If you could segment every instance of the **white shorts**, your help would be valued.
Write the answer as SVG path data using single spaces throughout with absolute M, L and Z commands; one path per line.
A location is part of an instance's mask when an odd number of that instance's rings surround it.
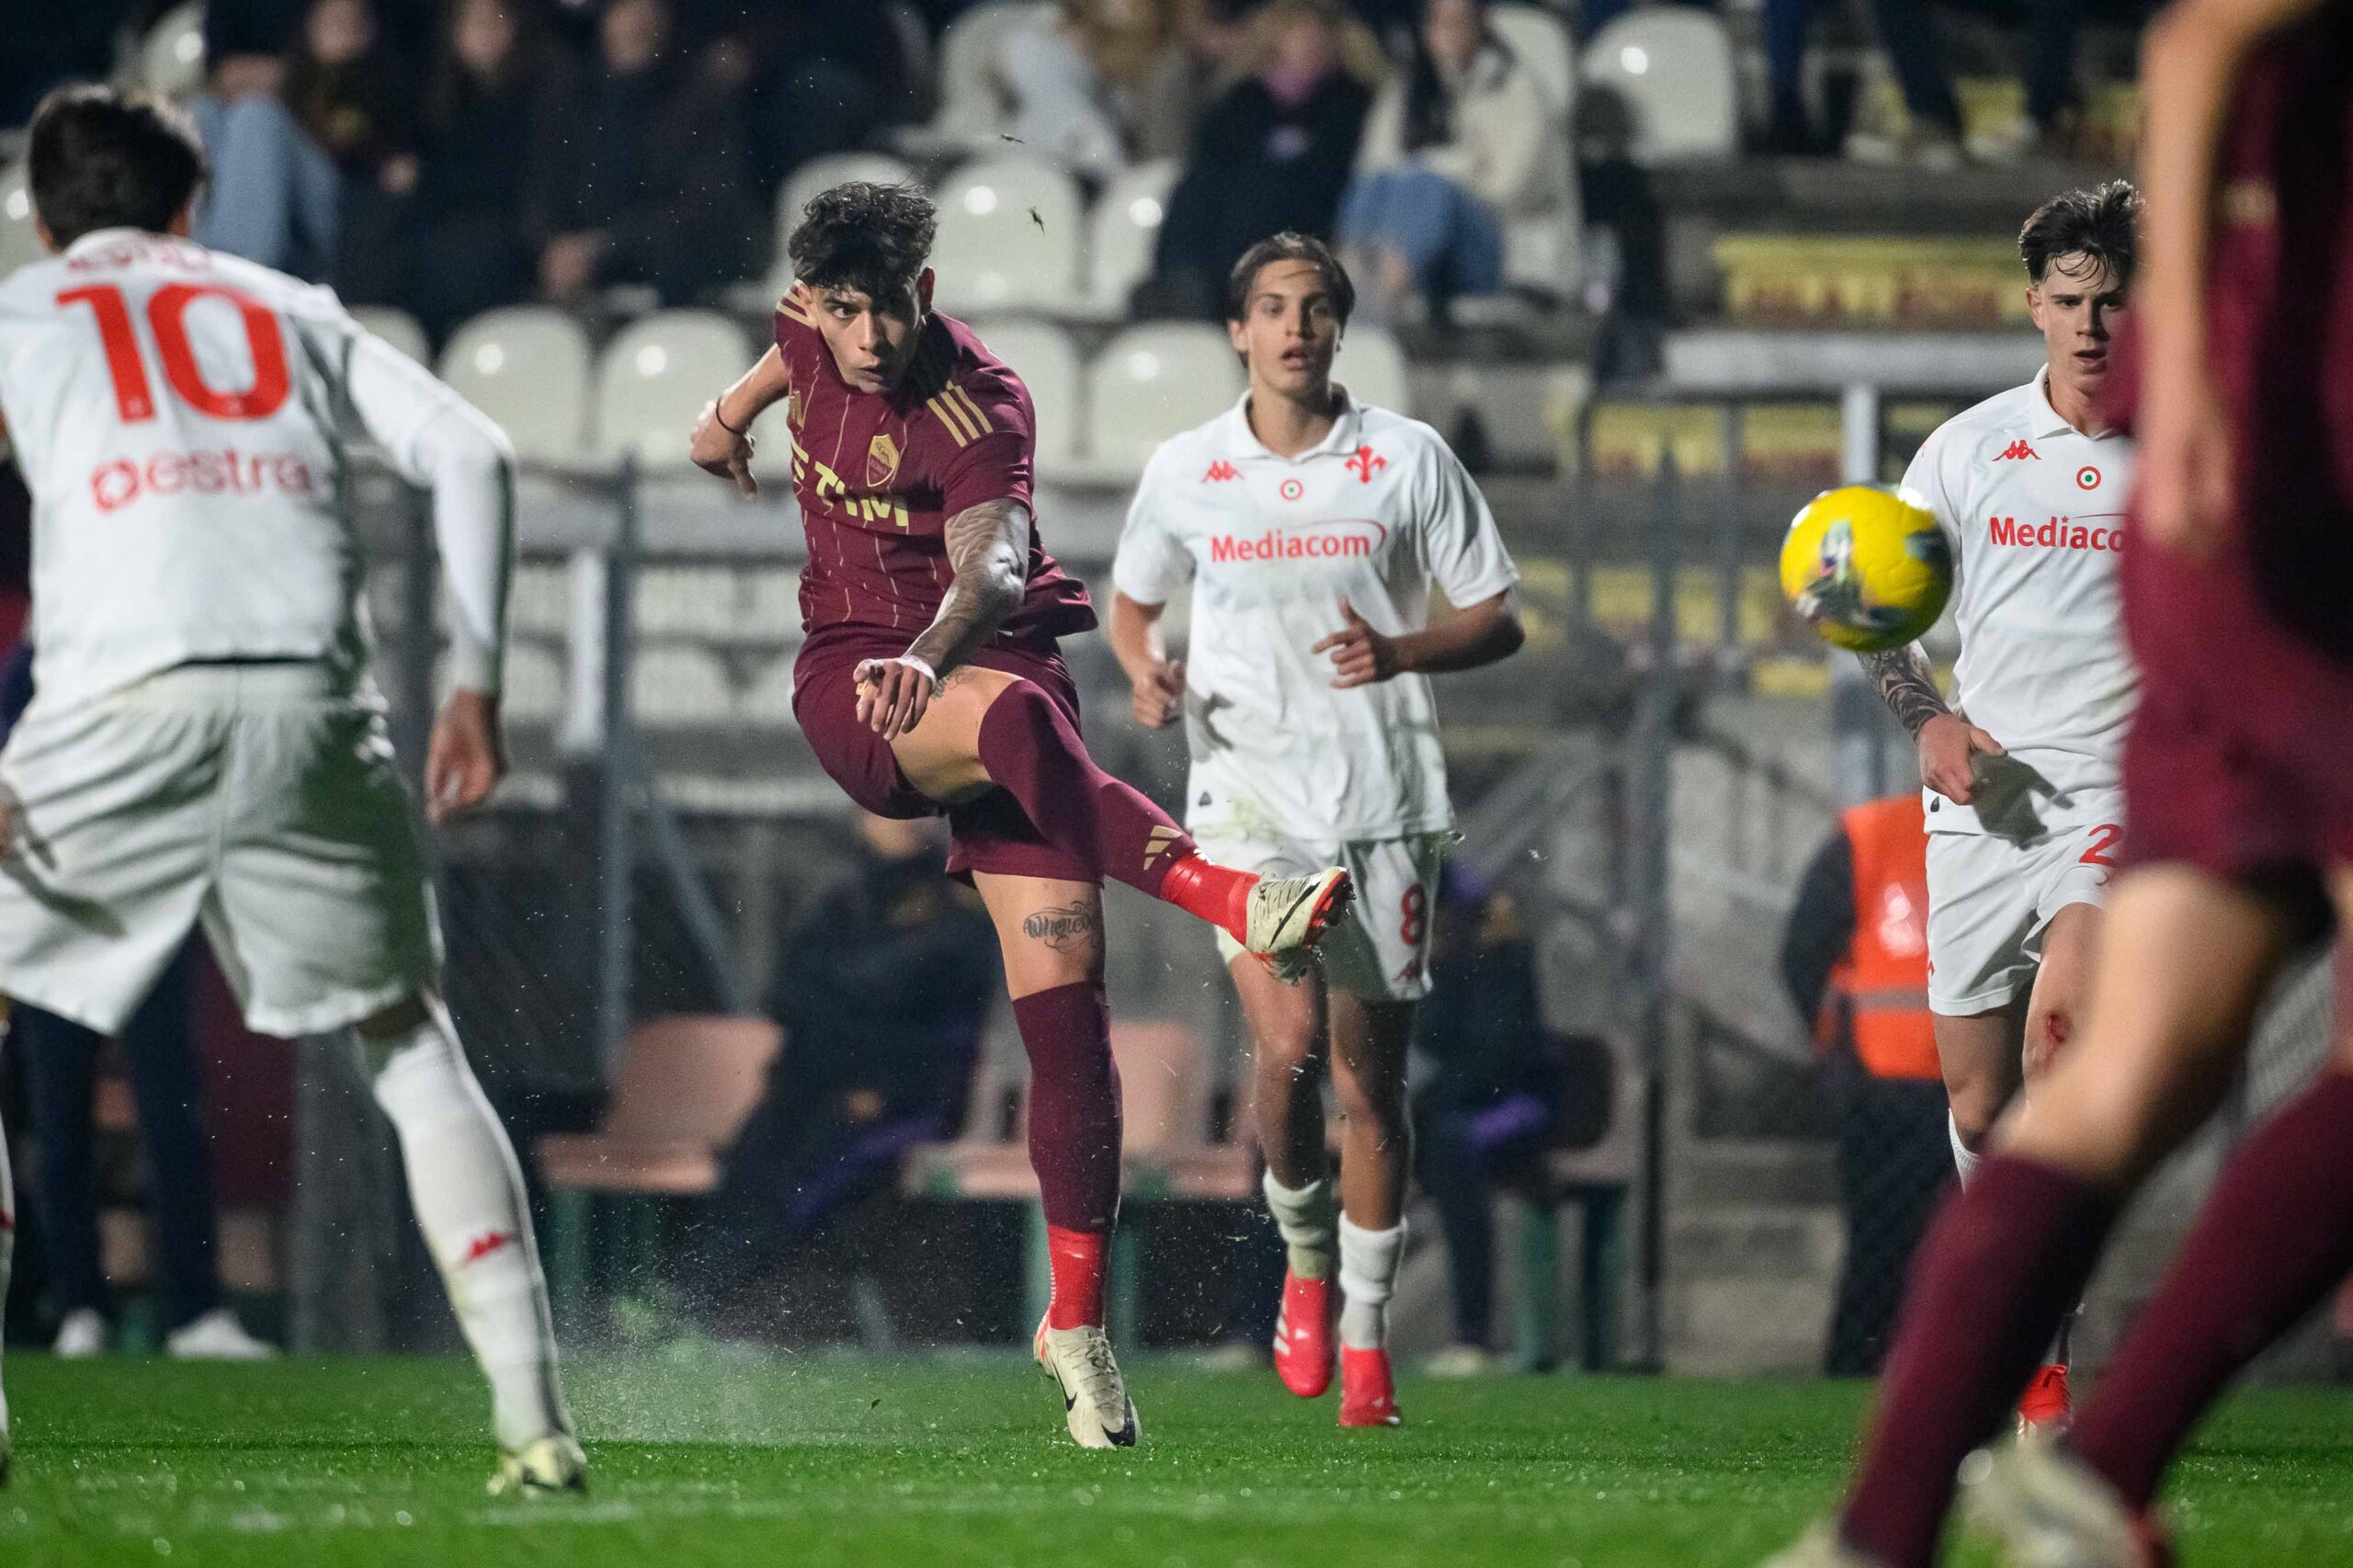
M 426 858 L 380 712 L 336 689 L 327 670 L 308 665 L 182 665 L 105 699 L 45 716 L 37 702 L 0 753 L 0 779 L 14 828 L 0 861 L 0 992 L 109 1034 L 117 1033 L 199 919 L 253 1029 L 283 1038 L 326 1031 L 362 1020 L 438 980 L 441 949 Z
M 1928 993 L 1931 1012 L 1947 1016 L 1973 1016 L 2005 1006 L 2030 990 L 2041 960 L 2043 935 L 2054 915 L 2070 903 L 2102 904 L 2120 834 L 2117 821 L 2062 829 L 2026 846 L 1992 835 L 1930 833 L 1927 846 Z M 2120 800 L 2111 813 L 2120 819 Z
M 1337 864 L 1350 870 L 1357 896 L 1347 917 L 1324 937 L 1318 949 L 1326 983 L 1365 1000 L 1416 1001 L 1429 993 L 1427 963 L 1432 915 L 1445 848 L 1452 835 L 1425 834 L 1397 838 L 1338 842 L 1280 842 L 1198 841 L 1201 855 L 1217 863 L 1262 873 L 1301 874 Z M 1220 953 L 1228 963 L 1246 950 L 1221 927 L 1216 935 Z

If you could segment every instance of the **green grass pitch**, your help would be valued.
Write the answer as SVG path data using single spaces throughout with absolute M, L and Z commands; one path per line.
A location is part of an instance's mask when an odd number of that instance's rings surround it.
M 14 1358 L 6 1369 L 18 1440 L 17 1478 L 0 1498 L 0 1564 L 87 1565 L 619 1564 L 971 1565 L 975 1568 L 1245 1568 L 1298 1564 L 1746 1567 L 1785 1541 L 1835 1491 L 1865 1394 L 1858 1385 L 1529 1378 L 1404 1384 L 1410 1426 L 1395 1432 L 1340 1433 L 1332 1395 L 1308 1405 L 1283 1394 L 1269 1375 L 1211 1373 L 1145 1358 L 1132 1368 L 1147 1446 L 1128 1453 L 1082 1453 L 1062 1437 L 1057 1398 L 1018 1362 L 740 1358 L 707 1352 L 681 1358 L 582 1359 L 572 1369 L 574 1401 L 592 1459 L 593 1494 L 584 1501 L 491 1501 L 485 1400 L 469 1365 L 444 1360 L 300 1360 L 264 1368 Z M 2244 1395 L 2208 1432 L 2176 1488 L 2191 1564 L 2353 1564 L 2353 1392 L 2300 1388 Z

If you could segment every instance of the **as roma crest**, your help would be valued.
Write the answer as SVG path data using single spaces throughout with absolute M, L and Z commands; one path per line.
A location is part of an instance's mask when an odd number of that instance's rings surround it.
M 901 460 L 901 452 L 893 439 L 886 433 L 878 433 L 872 438 L 870 445 L 865 473 L 865 484 L 869 489 L 885 489 L 894 476 Z

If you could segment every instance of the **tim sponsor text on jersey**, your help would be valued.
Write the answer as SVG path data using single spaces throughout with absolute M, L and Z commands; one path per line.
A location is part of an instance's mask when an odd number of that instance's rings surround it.
M 2076 523 L 2067 517 L 2050 517 L 2042 525 L 2020 524 L 2015 517 L 1996 516 L 1988 518 L 1988 531 L 1992 544 L 2052 550 L 2120 551 L 2124 546 L 2125 528 L 2118 523 L 2101 523 L 2096 526 Z
M 1255 536 L 1213 535 L 1209 541 L 1212 562 L 1288 561 L 1312 559 L 1370 559 L 1375 555 L 1389 531 L 1383 524 L 1370 518 L 1341 518 L 1267 529 Z

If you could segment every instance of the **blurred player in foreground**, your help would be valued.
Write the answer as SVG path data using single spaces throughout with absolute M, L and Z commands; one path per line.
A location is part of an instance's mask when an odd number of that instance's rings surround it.
M 1903 482 L 1946 531 L 1961 575 L 1952 612 L 1961 641 L 1953 706 L 1944 703 L 1920 645 L 1860 657 L 1918 750 L 1927 830 L 1929 997 L 1956 1165 L 1964 1186 L 1972 1180 L 1986 1137 L 2022 1080 L 2037 1081 L 2082 1020 L 2103 900 L 2121 833 L 2120 753 L 2138 681 L 2120 626 L 2117 585 L 2132 461 L 2131 443 L 2112 428 L 2098 402 L 2108 381 L 2112 334 L 2131 281 L 2139 196 L 2122 181 L 2063 194 L 2036 210 L 2019 233 L 2030 312 L 2046 342 L 2047 364 L 2030 382 L 1986 400 L 1939 426 L 1920 448 Z M 2063 1328 L 2019 1406 L 2025 1425 L 2062 1420 L 2068 1405 Z
M 2353 126 L 2353 6 L 2306 0 L 2185 0 L 2154 25 L 2144 48 L 2146 219 L 2136 427 L 2143 458 L 2123 600 L 2143 689 L 2125 757 L 2129 864 L 2106 916 L 2086 1032 L 2001 1126 L 1975 1184 L 1938 1219 L 1915 1277 L 1860 1471 L 1841 1516 L 1779 1562 L 1912 1568 L 1933 1562 L 1961 1459 L 1991 1436 L 2040 1346 L 2079 1295 L 2122 1205 L 2153 1166 L 2207 1119 L 2243 1059 L 2256 1006 L 2284 954 L 2335 907 L 2341 937 L 2353 902 L 2353 251 L 2344 229 Z M 2153 1510 L 2162 1475 L 2201 1413 L 2239 1369 L 2336 1286 L 2353 1262 L 2353 1051 L 2342 1036 L 2331 1066 L 2236 1149 L 2168 1277 L 2136 1322 L 2065 1442 L 2022 1444 L 1995 1460 L 1976 1494 L 2019 1562 L 2152 1568 L 2172 1558 Z
M 1058 638 L 1096 625 L 1085 590 L 1041 549 L 1030 508 L 1034 416 L 1026 386 L 961 323 L 931 310 L 934 209 L 913 188 L 849 183 L 813 199 L 788 243 L 797 281 L 775 315 L 776 346 L 706 410 L 692 437 L 694 460 L 752 493 L 750 423 L 784 401 L 792 470 L 810 553 L 800 585 L 805 639 L 795 664 L 794 714 L 822 765 L 859 806 L 884 817 L 947 814 L 951 834 L 949 870 L 971 877 L 998 931 L 1015 1017 L 1030 1061 L 1029 1142 L 1050 1231 L 1052 1301 L 1034 1343 L 1036 1358 L 1061 1384 L 1070 1434 L 1084 1447 L 1131 1446 L 1141 1431 L 1103 1325 L 1105 1254 L 1120 1189 L 1120 1095 L 1109 1043 L 1100 882 L 1108 875 L 1214 924 L 1283 974 L 1296 975 L 1353 893 L 1343 868 L 1267 877 L 1205 860 L 1188 834 L 1142 795 L 1097 768 L 1079 738 L 1077 692 L 1056 650 Z
M 438 993 L 442 945 L 410 798 L 394 767 L 358 604 L 365 561 L 342 504 L 350 439 L 364 434 L 411 482 L 429 486 L 449 591 L 455 688 L 434 725 L 426 768 L 428 812 L 437 823 L 482 802 L 503 773 L 497 699 L 511 540 L 510 460 L 499 432 L 431 376 L 356 324 L 328 292 L 188 242 L 188 206 L 205 173 L 196 131 L 172 109 L 106 88 L 67 87 L 46 99 L 29 130 L 28 178 L 41 237 L 58 254 L 0 284 L 0 415 L 34 497 L 36 698 L 0 756 L 6 841 L 0 865 L 0 991 L 108 1035 L 118 1031 L 199 919 L 255 1030 L 290 1038 L 351 1029 L 403 1151 L 414 1207 L 466 1336 L 492 1385 L 500 1461 L 493 1490 L 575 1489 L 585 1469 L 561 1393 L 543 1284 L 514 1154 L 468 1066 Z
M 1331 1284 L 1336 1242 L 1343 1426 L 1398 1425 L 1385 1319 L 1402 1254 L 1410 1138 L 1404 1073 L 1415 1000 L 1428 994 L 1427 947 L 1442 852 L 1454 825 L 1428 674 L 1483 666 L 1511 654 L 1524 640 L 1511 596 L 1518 577 L 1476 484 L 1429 426 L 1356 401 L 1330 378 L 1356 295 L 1349 276 L 1321 241 L 1285 233 L 1254 245 L 1233 268 L 1227 303 L 1229 333 L 1248 370 L 1249 392 L 1224 415 L 1163 443 L 1144 471 L 1115 561 L 1111 642 L 1132 683 L 1135 717 L 1154 728 L 1185 719 L 1191 760 L 1186 820 L 1211 855 L 1271 875 L 1345 864 L 1358 889 L 1352 914 L 1322 947 L 1315 983 L 1286 986 L 1225 935 L 1220 940 L 1255 1040 L 1253 1111 L 1267 1168 L 1263 1189 L 1290 1253 L 1274 1358 L 1284 1385 L 1302 1398 L 1323 1394 L 1332 1375 Z M 1167 600 L 1191 578 L 1190 665 L 1170 659 L 1160 623 Z M 1337 1202 L 1328 1168 L 1322 1085 L 1328 1063 L 1342 1116 Z M 1427 612 L 1434 584 L 1457 609 L 1432 626 Z

